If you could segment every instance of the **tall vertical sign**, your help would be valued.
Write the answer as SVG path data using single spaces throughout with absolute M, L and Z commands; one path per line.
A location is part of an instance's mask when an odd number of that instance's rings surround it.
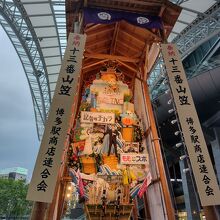
M 64 149 L 64 144 L 66 140 L 71 114 L 72 107 L 77 89 L 78 80 L 81 70 L 83 55 L 85 44 L 86 36 L 74 33 L 70 33 L 67 46 L 61 67 L 54 95 L 44 133 L 39 151 L 34 170 L 31 182 L 28 189 L 27 199 L 29 200 L 50 203 L 52 202 L 58 173 L 60 167 L 62 154 Z
M 161 44 L 162 52 L 170 83 L 171 88 L 173 95 L 182 130 L 190 160 L 196 183 L 202 206 L 219 205 L 220 203 L 220 192 L 216 177 L 210 158 L 209 154 L 204 137 L 198 117 L 185 74 L 179 53 L 175 45 L 173 44 Z

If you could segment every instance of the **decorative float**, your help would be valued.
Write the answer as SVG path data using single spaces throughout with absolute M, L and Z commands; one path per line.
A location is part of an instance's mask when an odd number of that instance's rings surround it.
M 78 115 L 75 126 L 73 130 L 68 152 L 68 167 L 79 195 L 79 201 L 84 200 L 87 212 L 92 220 L 96 216 L 103 217 L 103 219 L 127 219 L 130 215 L 133 204 L 133 199 L 137 196 L 142 197 L 148 186 L 151 182 L 151 177 L 147 150 L 143 145 L 143 131 L 139 117 L 135 111 L 132 92 L 128 85 L 123 82 L 123 74 L 110 65 L 97 73 L 95 79 L 89 84 L 84 86 Z
M 86 40 L 79 92 L 78 110 L 73 125 L 67 157 L 68 171 L 78 193 L 78 201 L 84 204 L 87 219 L 129 219 L 132 215 L 133 219 L 138 219 L 138 199 L 144 206 L 145 217 L 155 219 L 166 219 L 167 214 L 169 219 L 174 219 L 174 211 L 166 179 L 162 156 L 160 150 L 160 146 L 153 115 L 146 81 L 150 70 L 153 66 L 159 52 L 159 42 L 165 42 L 180 12 L 179 7 L 167 1 L 141 1 L 133 3 L 126 1 L 118 1 L 117 7 L 113 1 L 88 1 L 84 6 L 88 8 L 82 9 L 79 3 L 67 2 L 67 33 L 79 30 L 86 35 Z M 73 23 L 73 17 L 77 18 Z
M 148 75 L 154 65 L 159 53 L 159 43 L 165 42 L 182 9 L 168 1 L 160 0 L 144 1 L 146 0 L 134 1 L 89 0 L 87 1 L 66 1 L 67 32 L 70 36 L 57 84 L 50 113 L 41 146 L 29 193 L 29 199 L 35 201 L 31 219 L 60 219 L 79 203 L 84 205 L 85 214 L 87 219 L 92 220 L 100 219 L 107 220 L 116 219 L 126 220 L 131 218 L 138 220 L 138 200 L 141 201 L 144 219 L 175 220 L 175 215 L 167 181 L 158 137 L 147 84 Z M 52 138 L 56 139 L 56 155 L 52 155 L 53 166 L 48 168 L 45 175 L 45 154 L 52 145 Z M 53 138 L 51 131 L 58 116 L 63 120 L 59 125 L 62 132 L 55 133 Z M 56 114 L 59 109 L 66 110 L 60 115 Z M 60 157 L 63 163 L 60 165 Z M 71 66 L 71 71 L 67 68 Z

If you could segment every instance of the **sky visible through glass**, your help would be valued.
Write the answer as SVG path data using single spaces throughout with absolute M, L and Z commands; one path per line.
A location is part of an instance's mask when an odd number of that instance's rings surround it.
M 22 167 L 28 169 L 28 180 L 31 177 L 40 143 L 38 141 L 33 108 L 31 96 L 27 80 L 20 61 L 13 46 L 1 26 L 0 27 L 0 75 L 1 73 L 0 82 L 0 169 L 12 167 Z

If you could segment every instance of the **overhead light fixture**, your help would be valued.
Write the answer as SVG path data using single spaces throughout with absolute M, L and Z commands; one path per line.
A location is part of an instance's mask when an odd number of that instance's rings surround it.
M 162 82 L 164 85 L 168 83 L 168 80 L 165 78 L 163 82 Z
M 169 106 L 172 102 L 172 98 L 170 100 L 169 99 L 167 103 Z
M 186 155 L 182 155 L 181 157 L 180 155 L 180 160 L 183 160 L 189 156 Z
M 170 89 L 167 89 L 165 92 L 167 95 L 170 91 Z
M 171 113 L 175 112 L 175 109 L 170 109 L 169 108 L 168 113 L 172 114 Z
M 183 172 L 185 173 L 190 171 L 190 168 L 187 168 L 183 169 Z
M 182 132 L 179 131 L 174 132 L 175 135 L 177 136 Z
M 176 148 L 178 148 L 184 144 L 181 142 L 177 143 L 176 143 L 175 147 L 176 145 Z
M 175 119 L 171 121 L 171 124 L 175 124 L 177 121 L 177 119 Z

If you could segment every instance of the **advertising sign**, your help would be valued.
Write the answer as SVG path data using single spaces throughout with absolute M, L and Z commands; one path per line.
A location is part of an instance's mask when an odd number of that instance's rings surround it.
M 123 105 L 124 103 L 124 95 L 122 94 L 112 94 L 108 95 L 104 94 L 99 94 L 97 98 L 98 103 L 114 104 L 118 104 L 116 105 L 120 104 Z
M 149 162 L 148 155 L 146 154 L 137 154 L 133 153 L 135 154 L 125 153 L 121 153 L 120 156 L 120 163 L 123 164 L 132 165 L 132 164 L 134 165 L 141 164 L 139 165 L 144 164 L 149 164 Z
M 115 122 L 115 114 L 113 113 L 96 112 L 93 112 L 81 111 L 81 123 L 92 123 L 109 124 L 114 124 Z

